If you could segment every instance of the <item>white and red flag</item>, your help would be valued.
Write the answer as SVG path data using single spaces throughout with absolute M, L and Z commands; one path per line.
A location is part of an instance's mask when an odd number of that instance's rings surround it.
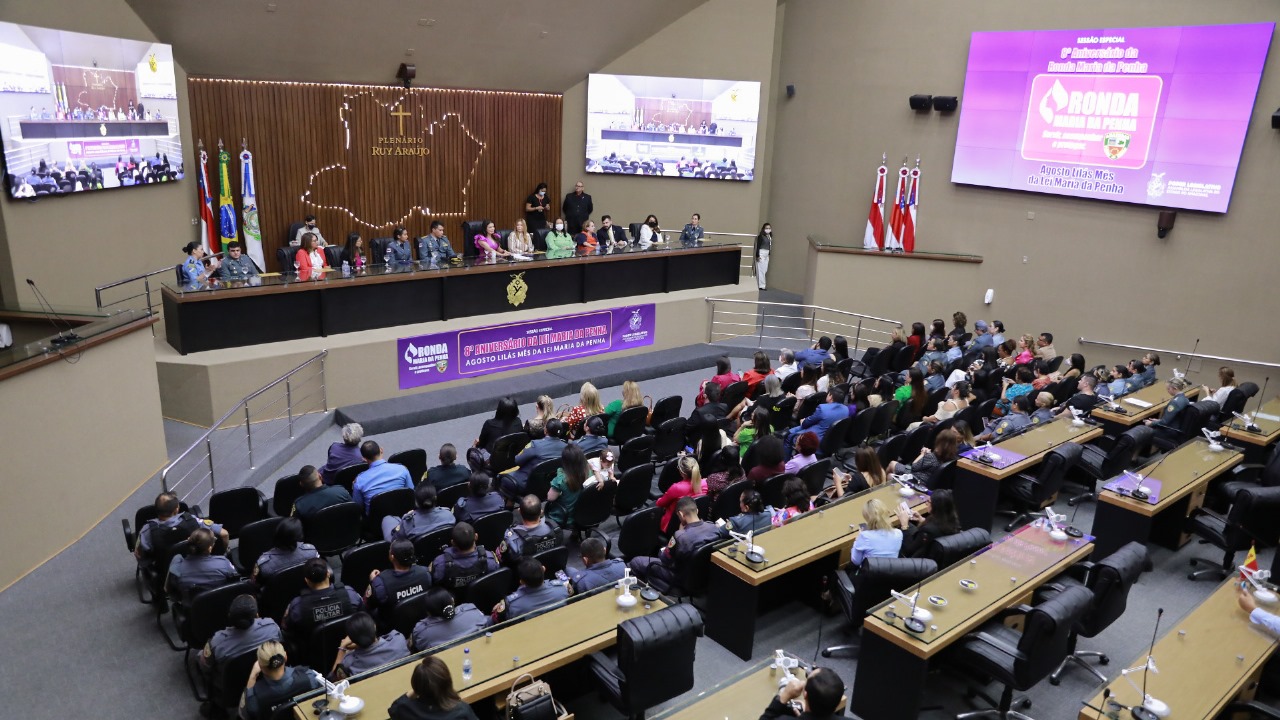
M 907 211 L 904 218 L 904 226 L 902 235 L 900 239 L 903 250 L 907 253 L 913 253 L 915 245 L 920 172 L 919 163 L 919 158 L 917 158 L 916 165 L 910 172 L 910 183 L 906 200 Z
M 880 251 L 884 238 L 884 202 L 886 185 L 887 169 L 884 156 L 882 154 L 882 162 L 877 171 L 876 183 L 870 207 L 866 229 L 864 235 L 864 250 Z
M 907 213 L 906 200 L 909 171 L 905 159 L 899 171 L 899 178 L 893 207 L 890 214 L 890 220 L 884 250 L 892 252 L 899 252 L 903 250 L 902 239 L 905 229 Z

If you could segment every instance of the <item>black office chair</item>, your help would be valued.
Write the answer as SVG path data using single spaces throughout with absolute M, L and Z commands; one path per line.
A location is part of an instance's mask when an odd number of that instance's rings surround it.
M 239 537 L 239 529 L 252 522 L 266 517 L 266 499 L 257 488 L 245 487 L 225 489 L 209 496 L 209 517 L 226 530 L 230 537 Z
M 749 386 L 748 382 L 742 381 L 738 381 L 730 384 L 725 388 L 721 398 L 721 402 L 731 409 L 737 406 L 746 396 Z
M 280 517 L 271 517 L 247 524 L 241 528 L 237 546 L 230 552 L 230 558 L 237 569 L 242 575 L 249 576 L 262 553 L 274 545 L 274 537 L 277 526 L 285 519 Z
M 615 429 L 609 440 L 611 444 L 620 446 L 630 440 L 644 435 L 648 410 L 644 405 L 625 409 L 620 414 L 615 424 Z
M 795 413 L 794 424 L 798 424 L 814 413 L 824 397 L 816 392 L 805 397 L 803 400 L 799 401 Z
M 550 231 L 550 228 L 540 228 L 532 232 L 533 239 L 535 250 L 538 251 L 546 252 L 547 248 L 546 239 Z
M 413 541 L 417 563 L 425 567 L 429 567 L 435 558 L 442 554 L 444 547 L 450 544 L 453 527 L 449 526 L 415 537 Z
M 904 434 L 904 440 L 896 457 L 890 459 L 896 459 L 907 464 L 913 463 L 923 448 L 930 444 L 936 429 L 936 425 L 922 424 L 916 428 Z
M 1201 430 L 1208 425 L 1212 418 L 1219 410 L 1219 404 L 1210 400 L 1203 400 L 1191 404 L 1178 413 L 1176 420 L 1178 424 L 1176 430 L 1162 429 L 1152 437 L 1152 445 L 1162 451 L 1170 451 L 1190 439 L 1201 436 Z
M 359 462 L 344 467 L 340 469 L 335 473 L 333 482 L 329 484 L 344 487 L 349 493 L 352 492 L 354 482 L 358 475 L 368 469 L 369 464 L 364 462 Z
M 798 388 L 802 381 L 803 377 L 801 372 L 794 372 L 786 377 L 781 384 L 781 389 L 784 393 L 793 395 Z
M 262 593 L 259 605 L 259 613 L 261 617 L 272 619 L 279 623 L 285 613 L 290 602 L 306 587 L 304 577 L 305 563 L 300 563 L 279 571 L 267 577 L 262 587 Z
M 762 485 L 760 490 L 762 498 L 766 504 L 775 508 L 781 508 L 785 507 L 785 500 L 782 493 L 782 488 L 785 483 L 792 475 L 783 473 L 767 478 Z
M 495 473 L 500 473 L 516 466 L 515 458 L 530 441 L 530 434 L 520 431 L 500 437 L 495 441 L 489 461 L 489 467 Z
M 375 541 L 383 538 L 381 523 L 383 518 L 389 516 L 400 518 L 415 507 L 415 496 L 414 491 L 406 488 L 398 488 L 377 494 L 369 502 L 369 511 L 364 515 L 362 536 L 364 540 Z
M 516 574 L 512 569 L 503 567 L 473 580 L 465 589 L 465 592 L 458 593 L 460 602 L 464 599 L 473 604 L 482 612 L 486 614 L 492 613 L 493 607 L 515 589 L 517 582 Z
M 553 458 L 541 462 L 535 466 L 529 476 L 525 486 L 524 495 L 535 495 L 545 503 L 552 482 L 561 467 L 561 462 L 559 458 Z
M 300 475 L 294 474 L 280 478 L 276 481 L 270 503 L 272 512 L 278 517 L 289 517 L 292 513 L 293 506 L 297 499 L 304 494 L 304 489 L 300 486 Z
M 961 714 L 956 718 L 996 717 L 1029 720 L 1028 716 L 1013 710 L 1014 692 L 1027 690 L 1052 673 L 1068 654 L 1071 636 L 1076 626 L 1090 609 L 1093 594 L 1085 587 L 1067 587 L 1050 599 L 1033 607 L 1022 605 L 1007 611 L 957 642 L 947 658 L 948 665 L 985 679 L 992 678 L 1005 687 L 998 703 L 979 691 L 970 691 L 996 705 L 993 709 Z M 1021 631 L 1005 625 L 1003 621 L 1015 615 L 1023 615 L 1023 627 Z M 1031 707 L 1030 699 L 1022 699 L 1018 704 L 1024 709 Z
M 848 621 L 849 628 L 855 632 L 861 627 L 868 612 L 872 607 L 888 599 L 891 591 L 903 591 L 937 572 L 938 566 L 933 560 L 918 558 L 886 558 L 870 557 L 864 559 L 860 567 L 850 564 L 831 572 L 828 586 Z M 821 655 L 828 657 L 843 651 L 858 648 L 855 643 L 824 648 Z
M 289 274 L 295 272 L 294 263 L 297 249 L 289 246 L 277 248 L 275 254 L 280 273 Z
M 794 420 L 793 415 L 797 399 L 793 396 L 788 396 L 771 405 L 770 410 L 770 423 L 775 431 L 787 430 L 794 425 Z
M 627 228 L 629 232 L 631 238 L 638 240 L 640 231 L 640 226 L 644 223 L 630 223 Z
M 300 222 L 294 222 L 289 225 L 288 230 L 284 238 L 284 246 L 289 248 L 289 244 L 293 242 L 297 236 L 298 231 L 304 227 L 304 223 Z M 295 250 L 297 248 L 291 248 Z
M 889 369 L 891 372 L 898 373 L 908 370 L 914 362 L 916 352 L 916 348 L 908 344 L 901 347 L 895 353 Z
M 804 482 L 810 495 L 816 495 L 821 492 L 829 475 L 834 462 L 833 458 L 827 458 L 817 461 L 801 469 L 798 475 Z
M 610 554 L 629 562 L 633 557 L 646 557 L 655 555 L 660 546 L 660 526 L 664 510 L 658 507 L 649 507 L 633 513 L 622 521 L 616 544 L 611 550 Z
M 436 507 L 454 508 L 459 500 L 469 493 L 469 483 L 465 482 L 459 482 L 438 490 L 436 502 Z
M 293 664 L 306 666 L 326 676 L 336 660 L 339 645 L 346 634 L 347 615 L 327 620 L 318 624 L 312 629 L 299 658 L 293 658 Z
M 652 416 L 649 420 L 650 427 L 655 429 L 664 422 L 670 419 L 681 416 L 682 396 L 675 395 L 662 398 L 655 403 L 652 412 Z
M 378 266 L 384 265 L 388 246 L 393 242 L 393 238 L 389 237 L 377 237 L 369 240 L 369 264 Z M 466 243 L 470 246 L 472 243 Z
M 741 495 L 747 490 L 752 488 L 753 484 L 750 480 L 742 479 L 727 486 L 717 495 L 711 506 L 710 518 L 703 518 L 710 521 L 721 519 L 727 520 L 741 512 Z
M 426 474 L 428 462 L 426 450 L 419 448 L 400 451 L 392 455 L 387 459 L 388 463 L 403 465 L 409 472 L 411 480 L 415 485 L 421 481 Z
M 863 354 L 861 358 L 854 360 L 846 374 L 853 377 L 860 378 L 874 377 L 870 369 L 877 363 L 878 357 L 888 348 L 884 347 L 869 347 Z
M 1232 469 L 1232 473 L 1219 482 L 1217 478 L 1211 481 L 1208 496 L 1208 503 L 1212 509 L 1222 512 L 1226 511 L 1239 490 L 1248 488 L 1280 486 L 1280 444 L 1275 444 L 1270 456 L 1265 464 L 1249 464 L 1239 465 Z
M 471 258 L 477 256 L 477 250 L 475 246 L 474 238 L 484 230 L 480 220 L 469 220 L 462 222 L 461 227 L 463 248 L 463 255 L 467 258 Z
M 505 533 L 513 524 L 513 517 L 511 512 L 504 510 L 500 510 L 476 519 L 472 524 L 477 536 L 477 542 L 489 549 L 497 548 L 502 541 Z
M 945 569 L 960 562 L 979 550 L 983 549 L 991 544 L 990 534 L 986 528 L 970 528 L 961 532 L 932 539 L 926 548 L 923 556 L 934 561 L 939 569 Z
M 603 653 L 593 653 L 589 660 L 591 671 L 600 684 L 603 694 L 616 709 L 631 718 L 643 718 L 646 710 L 692 689 L 694 684 L 695 639 L 703 633 L 703 620 L 695 608 L 677 604 L 618 624 L 613 656 Z
M 1078 461 L 1083 447 L 1073 442 L 1067 442 L 1048 452 L 1041 462 L 1034 477 L 1028 474 L 1020 474 L 1002 482 L 1000 492 L 1014 504 L 1014 510 L 1000 513 L 1014 515 L 1014 519 L 1005 526 L 1006 531 L 1011 531 L 1029 520 L 1054 502 L 1065 481 L 1066 474 Z
M 257 587 L 252 580 L 239 580 L 198 593 L 184 606 L 175 605 L 175 625 L 179 637 L 185 644 L 183 663 L 193 694 L 198 701 L 208 700 L 208 696 L 200 691 L 200 684 L 191 657 L 193 651 L 200 652 L 215 633 L 227 627 L 229 607 L 235 598 L 245 594 L 257 596 Z
M 359 543 L 361 538 L 361 523 L 363 507 L 356 502 L 347 502 L 326 507 L 304 520 L 304 537 L 307 542 L 315 546 L 320 555 L 326 557 L 336 556 Z
M 891 461 L 898 460 L 902 454 L 902 450 L 906 446 L 908 439 L 907 435 L 903 433 L 899 433 L 890 437 L 878 445 L 876 449 L 877 455 L 882 467 L 888 468 Z
M 650 435 L 642 435 L 633 438 L 622 444 L 616 466 L 618 472 L 624 472 L 639 465 L 648 463 L 652 455 L 654 444 L 654 437 Z
M 1213 544 L 1224 552 L 1220 565 L 1203 558 L 1190 558 L 1193 567 L 1199 563 L 1212 564 L 1212 567 L 1190 573 L 1189 579 L 1196 580 L 1209 575 L 1221 580 L 1234 572 L 1236 552 L 1246 550 L 1255 543 L 1263 545 L 1275 545 L 1280 527 L 1280 487 L 1258 487 L 1239 489 L 1225 515 L 1203 507 L 1193 510 L 1185 524 L 1185 531 L 1201 538 L 1201 543 Z
M 625 471 L 619 479 L 618 485 L 614 497 L 614 518 L 619 520 L 623 515 L 627 515 L 642 507 L 649 499 L 653 484 L 655 466 L 651 463 L 646 462 L 632 467 Z
M 135 584 L 140 604 L 160 604 L 159 612 L 167 612 L 162 590 L 171 556 L 168 552 L 156 552 L 154 561 L 137 563 L 135 571 Z M 133 554 L 138 540 L 138 535 L 147 522 L 158 517 L 154 504 L 147 504 L 138 508 L 135 513 L 132 526 L 127 518 L 121 520 L 124 537 L 128 551 Z M 179 532 L 173 531 L 153 546 L 158 550 L 165 546 L 170 548 L 185 538 Z M 184 503 L 180 503 L 180 512 L 188 512 L 190 508 Z
M 1126 609 L 1129 591 L 1142 572 L 1147 560 L 1146 547 L 1140 542 L 1130 542 L 1099 562 L 1083 562 L 1072 566 L 1064 573 L 1037 591 L 1037 602 L 1049 599 L 1067 587 L 1085 587 L 1093 593 L 1091 605 L 1069 637 L 1068 654 L 1050 677 L 1050 684 L 1058 685 L 1068 665 L 1074 663 L 1090 672 L 1101 682 L 1106 682 L 1106 676 L 1086 662 L 1086 658 L 1098 658 L 1101 665 L 1110 663 L 1107 654 L 1097 651 L 1077 651 L 1076 646 L 1079 637 L 1094 638 L 1121 617 Z
M 687 422 L 684 417 L 676 417 L 663 421 L 657 428 L 654 436 L 653 455 L 656 460 L 663 461 L 672 459 L 686 446 Z
M 822 436 L 817 454 L 819 458 L 830 458 L 836 455 L 845 448 L 845 441 L 850 427 L 854 422 L 856 418 L 844 417 L 832 424 Z
M 1069 499 L 1067 504 L 1072 507 L 1079 502 L 1096 499 L 1096 483 L 1101 480 L 1109 479 L 1132 467 L 1137 453 L 1142 449 L 1149 446 L 1154 432 L 1144 425 L 1138 425 L 1127 430 L 1118 437 L 1108 450 L 1093 444 L 1084 446 L 1076 467 L 1091 479 L 1085 487 L 1086 491 Z
M 218 665 L 210 679 L 208 698 L 211 704 L 222 710 L 223 714 L 229 717 L 236 716 L 241 698 L 246 687 L 248 678 L 257 659 L 257 648 L 253 648 L 237 656 L 223 660 Z
M 568 560 L 568 545 L 561 545 L 536 553 L 532 556 L 540 562 L 545 570 L 546 576 L 553 576 L 556 572 L 565 570 Z
M 399 632 L 407 639 L 411 638 L 413 630 L 417 623 L 426 618 L 428 614 L 426 603 L 427 593 L 421 593 L 396 603 L 391 612 L 391 628 Z
M 363 597 L 370 584 L 370 575 L 373 570 L 386 571 L 392 568 L 389 556 L 390 543 L 384 540 L 365 544 L 350 549 L 342 554 L 340 581 L 344 585 L 350 587 Z
M 323 248 L 324 256 L 330 267 L 335 268 L 340 268 L 342 263 L 343 248 L 336 245 L 328 245 Z
M 893 419 L 897 414 L 900 405 L 898 401 L 894 400 L 890 400 L 877 406 L 874 410 L 874 414 L 868 432 L 868 437 L 873 439 L 885 436 L 890 430 Z
M 595 484 L 583 490 L 574 507 L 574 512 L 568 529 L 581 533 L 591 533 L 612 516 L 614 511 L 615 499 L 619 484 L 614 482 L 607 482 Z
M 876 408 L 868 408 L 855 414 L 851 422 L 847 427 L 844 448 L 855 449 L 866 443 L 870 435 L 871 426 L 876 417 Z

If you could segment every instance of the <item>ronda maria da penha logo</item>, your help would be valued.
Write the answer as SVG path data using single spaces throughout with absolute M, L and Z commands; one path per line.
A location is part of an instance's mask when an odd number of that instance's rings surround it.
M 444 343 L 439 343 L 421 346 L 417 346 L 410 342 L 405 349 L 404 360 L 410 367 L 423 369 L 419 371 L 426 371 L 425 367 L 434 364 L 438 372 L 443 373 L 447 371 L 449 360 L 448 345 Z

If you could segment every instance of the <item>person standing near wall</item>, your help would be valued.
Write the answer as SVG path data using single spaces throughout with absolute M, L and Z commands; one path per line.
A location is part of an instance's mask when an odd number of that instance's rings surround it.
M 766 275 L 768 270 L 772 236 L 771 223 L 765 222 L 762 227 L 757 237 L 755 249 L 756 259 L 756 274 L 758 285 L 758 290 L 767 290 Z

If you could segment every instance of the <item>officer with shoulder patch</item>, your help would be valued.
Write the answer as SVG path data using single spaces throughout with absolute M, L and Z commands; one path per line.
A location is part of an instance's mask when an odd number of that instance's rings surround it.
M 508 529 L 496 553 L 500 562 L 513 568 L 525 557 L 530 557 L 538 553 L 562 546 L 563 542 L 560 532 L 545 521 L 542 514 L 543 503 L 534 495 L 526 495 L 520 501 L 519 514 L 521 523 Z
M 1184 393 L 1189 384 L 1184 378 L 1175 377 L 1166 382 L 1166 391 L 1172 396 L 1166 405 L 1158 419 L 1148 419 L 1143 422 L 1153 429 L 1157 434 L 1172 438 L 1177 436 L 1178 426 L 1178 416 L 1180 412 L 1190 405 L 1190 401 Z
M 258 614 L 258 604 L 253 595 L 243 594 L 233 599 L 228 611 L 228 627 L 215 633 L 207 643 L 199 657 L 199 665 L 210 678 L 221 664 L 257 648 L 263 643 L 269 641 L 282 642 L 281 628 L 271 618 L 260 618 Z
M 454 526 L 451 537 L 451 545 L 433 560 L 431 570 L 433 582 L 453 591 L 463 588 L 473 580 L 497 569 L 499 565 L 494 556 L 481 545 L 477 545 L 475 529 L 467 522 L 460 522 Z
M 582 541 L 580 548 L 584 569 L 571 574 L 570 588 L 575 593 L 584 593 L 599 587 L 615 583 L 625 575 L 626 565 L 624 561 L 618 558 L 607 558 L 605 542 L 595 537 L 591 537 Z
M 470 471 L 466 464 L 457 464 L 457 452 L 455 446 L 450 443 L 445 443 L 440 449 L 438 456 L 440 464 L 429 468 L 424 479 L 432 484 L 439 490 L 467 481 L 470 476 Z
M 659 557 L 637 557 L 632 559 L 629 565 L 634 575 L 648 582 L 661 592 L 668 592 L 674 586 L 679 586 L 683 581 L 689 563 L 699 548 L 720 538 L 718 528 L 715 524 L 702 521 L 699 517 L 696 501 L 691 497 L 683 497 L 676 502 L 675 511 L 680 519 L 680 528 L 676 531 L 668 545 L 662 549 Z
M 260 585 L 265 585 L 269 577 L 283 570 L 319 556 L 318 552 L 313 545 L 303 542 L 304 533 L 302 521 L 295 517 L 283 518 L 274 531 L 273 546 L 264 551 L 255 564 L 253 571 L 253 578 Z
M 303 573 L 306 586 L 297 597 L 290 602 L 284 617 L 284 630 L 291 639 L 304 642 L 308 641 L 312 630 L 319 624 L 331 619 L 348 616 L 362 607 L 362 600 L 355 591 L 333 580 L 330 568 L 324 558 L 315 558 L 306 562 Z
M 430 569 L 416 564 L 416 556 L 413 543 L 406 539 L 400 539 L 391 543 L 389 554 L 392 569 L 384 572 L 375 569 L 371 572 L 369 586 L 365 596 L 368 607 L 376 611 L 380 620 L 387 624 L 391 622 L 393 609 L 401 602 L 423 593 L 433 584 Z
M 520 616 L 551 605 L 566 599 L 568 592 L 566 585 L 562 580 L 545 580 L 545 568 L 536 558 L 528 557 L 521 560 L 517 569 L 520 587 L 493 608 L 493 617 L 497 620 L 503 620 Z
M 458 523 L 471 523 L 476 519 L 505 508 L 505 502 L 502 495 L 492 490 L 492 479 L 487 472 L 473 472 L 469 480 L 469 488 L 470 494 L 459 499 L 453 511 Z
M 1025 394 L 1017 397 L 1013 400 L 1010 414 L 1002 419 L 993 427 L 975 438 L 975 442 L 998 442 L 1031 425 L 1029 414 L 1032 405 L 1030 396 Z
M 1036 396 L 1035 402 L 1036 408 L 1030 415 L 1031 424 L 1036 425 L 1047 423 L 1052 421 L 1055 417 L 1054 408 L 1054 397 L 1051 393 L 1041 391 Z
M 220 539 L 225 547 L 229 541 L 229 535 L 223 527 L 209 520 L 202 520 L 194 514 L 181 510 L 181 504 L 175 493 L 165 492 L 157 496 L 155 501 L 156 517 L 148 522 L 140 529 L 134 551 L 138 560 L 143 563 L 154 562 L 162 558 L 173 545 L 189 538 L 192 532 L 199 527 L 204 526 L 211 530 L 216 537 Z
M 378 636 L 373 618 L 365 612 L 358 612 L 348 617 L 345 623 L 346 637 L 341 641 L 330 676 L 332 680 L 340 680 L 403 658 L 410 654 L 407 641 L 399 631 L 393 630 L 382 636 Z
M 389 516 L 382 518 L 383 537 L 389 542 L 399 539 L 412 539 L 454 524 L 457 520 L 450 509 L 436 506 L 437 488 L 429 482 L 423 481 L 415 489 L 415 508 L 400 518 Z
M 206 527 L 199 527 L 191 533 L 189 538 L 192 549 L 191 555 L 175 555 L 171 561 L 165 586 L 166 592 L 173 598 L 181 599 L 191 597 L 199 591 L 219 586 L 238 578 L 238 573 L 229 560 L 223 555 L 216 555 L 212 553 L 216 542 L 214 534 Z

